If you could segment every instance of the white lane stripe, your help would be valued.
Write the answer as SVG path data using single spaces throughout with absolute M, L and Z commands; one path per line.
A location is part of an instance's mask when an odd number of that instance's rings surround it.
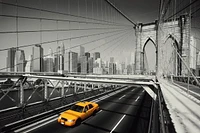
M 100 110 L 95 114 L 98 114 L 102 112 L 102 110 Z
M 123 115 L 123 116 L 114 127 L 110 132 L 111 133 L 115 130 L 120 123 L 124 118 L 126 115 Z
M 50 120 L 51 119 L 57 119 L 58 117 L 58 115 L 54 115 L 52 116 L 42 120 L 29 125 L 16 130 L 14 132 L 18 133 L 23 131 L 24 130 L 29 129 L 27 128 L 33 127 L 39 124 Z
M 144 91 L 145 90 L 141 91 L 144 92 Z
M 132 89 L 133 92 L 135 89 Z
M 123 95 L 123 96 L 119 98 L 119 100 L 126 96 L 127 95 Z
M 16 130 L 14 132 L 18 133 L 24 130 L 27 130 L 23 132 L 26 133 L 27 133 L 43 126 L 57 120 L 58 116 L 59 115 L 55 115 L 50 117 L 46 119 L 44 119 L 42 120 L 27 126 Z M 110 96 L 102 96 L 101 98 L 93 100 L 94 101 L 98 102 Z M 124 88 L 120 90 L 116 91 L 117 93 L 127 89 L 127 87 Z M 111 96 L 115 94 L 113 93 L 111 93 Z M 103 110 L 101 110 L 97 113 L 99 113 Z M 27 131 L 28 128 L 32 128 L 28 130 Z M 38 125 L 39 124 L 41 125 L 37 126 L 35 125 Z M 57 118 L 52 118 L 55 117 Z M 51 119 L 53 120 L 48 120 Z M 43 123 L 41 124 L 39 123 Z M 46 121 L 48 122 L 45 122 Z
M 137 101 L 140 97 L 139 95 L 135 101 Z
M 43 126 L 48 124 L 52 122 L 57 120 L 59 118 L 55 118 L 51 120 L 50 120 L 47 122 L 41 124 L 30 129 L 23 132 L 23 133 L 27 133 L 32 131 Z

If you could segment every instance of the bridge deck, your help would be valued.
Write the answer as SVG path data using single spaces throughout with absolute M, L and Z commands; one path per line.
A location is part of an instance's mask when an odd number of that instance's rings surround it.
M 170 114 L 175 127 L 176 132 L 181 133 L 189 133 L 187 132 L 195 133 L 200 132 L 200 122 L 199 124 L 200 118 L 200 112 L 199 114 L 200 106 L 200 101 L 192 96 L 183 91 L 182 90 L 181 88 L 174 85 L 170 82 L 160 79 L 161 84 L 161 88 Z

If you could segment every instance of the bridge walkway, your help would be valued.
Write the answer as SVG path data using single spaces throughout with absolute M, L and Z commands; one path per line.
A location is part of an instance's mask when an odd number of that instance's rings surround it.
M 165 101 L 167 107 L 171 116 L 172 121 L 174 125 L 175 129 L 177 133 L 199 133 L 200 131 L 200 100 L 199 100 L 186 92 L 182 90 L 184 89 L 173 84 L 169 81 L 163 79 L 159 79 L 159 80 L 161 87 L 161 88 Z

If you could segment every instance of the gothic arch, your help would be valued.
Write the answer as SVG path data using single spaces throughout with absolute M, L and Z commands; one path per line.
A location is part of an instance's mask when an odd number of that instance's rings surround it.
M 143 53 L 144 51 L 144 50 L 148 42 L 151 41 L 154 45 L 156 50 L 157 46 L 155 42 L 154 42 L 152 38 L 149 37 L 145 42 L 142 49 Z
M 165 40 L 164 43 L 165 45 L 166 43 L 169 39 L 173 39 L 171 40 L 175 43 L 173 43 L 173 47 L 175 48 L 176 52 L 178 52 L 179 55 L 181 55 L 180 51 L 181 53 L 181 47 L 177 41 L 177 40 L 172 34 L 168 34 L 168 35 Z M 182 64 L 181 66 L 181 60 L 177 54 L 176 55 L 176 61 L 177 61 L 175 65 L 176 71 L 176 75 L 180 75 L 181 73 L 182 67 L 181 69 Z
M 176 37 L 171 34 L 168 34 L 165 39 L 164 45 L 169 39 L 172 39 L 175 43 L 176 47 L 178 50 L 179 52 L 181 45 L 180 47 Z
M 145 68 L 145 63 L 144 65 L 145 61 L 144 63 L 145 57 L 145 53 L 144 55 L 145 51 L 145 48 L 148 42 L 152 42 L 155 47 L 156 57 L 157 58 L 157 45 L 156 44 L 151 37 L 148 37 L 148 38 L 145 42 L 142 49 L 142 62 L 143 62 L 142 66 L 143 72 Z M 157 60 L 156 61 L 156 66 L 157 64 Z

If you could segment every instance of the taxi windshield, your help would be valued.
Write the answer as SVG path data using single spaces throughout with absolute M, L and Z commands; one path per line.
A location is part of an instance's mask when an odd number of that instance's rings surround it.
M 76 105 L 74 105 L 69 109 L 77 112 L 82 112 L 84 107 L 82 106 Z

